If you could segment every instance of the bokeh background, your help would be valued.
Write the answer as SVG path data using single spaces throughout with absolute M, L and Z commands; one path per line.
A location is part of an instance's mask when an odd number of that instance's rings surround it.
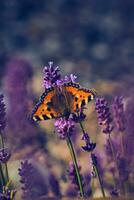
M 53 186 L 49 180 L 53 174 L 59 181 L 62 193 L 65 195 L 68 187 L 67 182 L 68 182 L 65 168 L 70 160 L 70 156 L 64 142 L 59 139 L 54 130 L 53 121 L 42 122 L 38 124 L 31 124 L 27 118 L 38 99 L 40 95 L 44 90 L 43 86 L 43 68 L 48 65 L 48 61 L 53 61 L 55 66 L 60 66 L 62 75 L 73 73 L 78 77 L 77 81 L 84 87 L 90 88 L 94 87 L 97 91 L 99 96 L 105 96 L 110 104 L 114 96 L 118 94 L 127 97 L 133 98 L 133 78 L 134 74 L 133 59 L 134 42 L 133 37 L 134 33 L 133 22 L 133 0 L 114 0 L 110 1 L 104 0 L 89 0 L 85 1 L 79 0 L 55 0 L 51 1 L 47 0 L 43 1 L 31 0 L 0 0 L 0 89 L 5 95 L 5 99 L 7 107 L 7 126 L 5 136 L 6 144 L 10 149 L 12 153 L 12 157 L 9 163 L 10 175 L 13 180 L 16 187 L 20 190 L 19 178 L 17 174 L 17 169 L 21 160 L 28 158 L 34 164 L 36 169 L 42 176 L 47 188 L 53 187 L 47 191 L 41 190 L 44 186 L 42 180 L 37 193 L 38 197 L 48 192 L 52 196 L 56 195 L 55 186 Z M 96 116 L 93 103 L 88 106 L 87 115 L 87 119 L 85 122 L 85 127 L 90 133 L 94 141 L 98 141 L 98 146 L 102 151 L 103 158 L 103 145 L 105 142 L 105 136 L 101 135 L 97 122 Z M 83 163 L 83 171 L 86 175 L 90 164 L 87 157 L 80 149 L 81 139 L 79 134 L 74 136 L 77 152 Z M 95 196 L 100 196 L 100 192 L 95 183 Z M 111 186 L 106 186 L 107 190 Z M 132 108 L 128 108 L 130 112 Z M 79 133 L 79 127 L 77 131 Z M 22 192 L 18 192 L 18 195 Z

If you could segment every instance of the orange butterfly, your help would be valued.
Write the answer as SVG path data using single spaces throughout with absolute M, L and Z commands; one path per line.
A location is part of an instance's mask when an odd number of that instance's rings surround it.
M 69 116 L 69 114 L 77 112 L 81 107 L 82 106 L 86 105 L 87 103 L 93 99 L 96 94 L 97 93 L 93 90 L 91 90 L 80 88 L 80 86 L 78 83 L 68 82 L 69 83 L 65 83 L 60 87 L 52 87 L 48 89 L 45 90 L 45 91 L 40 98 L 39 103 L 36 105 L 34 110 L 32 114 L 32 117 L 35 121 L 44 120 L 61 117 L 62 116 Z

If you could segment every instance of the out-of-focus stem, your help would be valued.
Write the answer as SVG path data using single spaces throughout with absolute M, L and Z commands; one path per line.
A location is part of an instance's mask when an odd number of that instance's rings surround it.
M 5 168 L 6 175 L 7 183 L 9 181 L 9 177 L 8 170 L 7 163 L 4 164 Z M 4 134 L 0 133 L 1 144 L 1 148 L 5 149 L 4 148 L 4 142 L 3 135 Z
M 100 186 L 103 197 L 104 198 L 105 198 L 105 194 L 103 186 L 100 175 L 99 171 L 97 166 L 93 164 L 93 169 L 96 174 L 97 175 Z
M 123 190 L 121 181 L 120 180 L 120 175 L 119 171 L 118 164 L 115 153 L 114 149 L 111 138 L 110 134 L 108 134 L 108 140 L 111 150 L 113 158 L 114 164 L 115 162 L 115 167 L 118 174 L 119 183 L 120 189 L 121 190 L 122 190 L 121 192 L 123 192 Z
M 124 139 L 124 135 L 123 137 L 124 133 L 122 132 L 120 132 L 120 140 L 121 146 L 122 156 L 125 156 L 125 152 Z
M 84 193 L 83 186 L 80 173 L 79 172 L 78 164 L 77 161 L 75 153 L 71 139 L 68 135 L 67 138 L 67 143 L 69 148 L 73 163 L 74 163 L 75 170 L 76 172 L 77 178 L 79 185 L 80 193 L 82 198 L 84 199 Z
M 6 184 L 6 183 L 3 171 L 2 166 L 0 163 L 0 172 L 2 185 L 3 186 L 7 185 Z
M 105 198 L 105 194 L 103 186 L 99 172 L 98 168 L 96 167 L 98 166 L 93 165 L 93 168 L 98 178 L 98 179 L 101 189 L 103 197 L 104 198 Z M 81 121 L 79 121 L 79 122 L 83 135 L 87 134 L 86 133 L 84 129 L 83 125 Z

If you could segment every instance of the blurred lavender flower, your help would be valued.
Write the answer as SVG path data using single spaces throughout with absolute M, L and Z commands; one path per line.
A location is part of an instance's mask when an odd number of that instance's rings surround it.
M 118 165 L 119 171 L 120 179 L 122 183 L 126 181 L 128 181 L 128 179 L 130 171 L 127 158 L 121 157 L 123 156 L 118 155 L 117 159 L 118 161 Z
M 19 174 L 21 178 L 20 182 L 22 183 L 23 187 L 22 186 L 23 193 L 23 197 L 29 199 L 31 196 L 32 198 L 33 193 L 32 195 L 32 189 L 34 185 L 33 184 L 33 178 L 34 174 L 33 171 L 33 167 L 31 163 L 30 163 L 26 160 L 22 162 L 21 161 L 21 166 L 19 169 L 18 168 Z
M 77 191 L 79 191 L 79 185 L 76 173 L 75 168 L 73 162 L 70 162 L 69 165 L 68 171 L 67 169 L 69 179 Z M 79 173 L 81 171 L 81 167 L 79 163 L 78 164 Z M 82 176 L 81 177 L 82 179 Z
M 134 155 L 133 157 L 134 153 L 134 90 L 132 91 L 131 91 L 130 95 L 127 101 L 125 112 L 126 120 L 126 133 L 125 138 L 126 148 L 127 146 L 126 150 L 127 156 L 130 160 L 131 164 L 133 163 L 134 165 Z
M 101 124 L 103 133 L 108 134 L 110 134 L 111 133 L 113 129 L 112 120 L 111 114 L 109 109 L 107 101 L 103 98 L 97 98 L 95 103 L 97 114 L 98 112 L 98 121 L 100 126 Z
M 28 116 L 30 112 L 32 105 L 28 91 L 28 82 L 32 75 L 32 71 L 31 67 L 26 61 L 18 59 L 11 59 L 7 64 L 6 74 L 5 79 L 5 89 L 7 93 L 9 104 L 7 119 L 8 120 L 7 133 L 7 137 L 10 141 L 11 144 L 16 144 L 11 146 L 15 148 L 16 148 L 16 146 L 20 147 L 21 145 L 32 141 L 32 138 L 35 137 L 36 133 L 36 129 L 35 128 L 28 119 Z
M 0 192 L 0 200 L 14 200 L 16 192 L 16 190 L 11 190 L 7 187 L 5 187 L 7 186 L 3 187 L 3 190 L 1 194 Z
M 118 154 L 119 156 L 121 152 L 121 151 L 120 136 L 117 136 L 115 139 L 114 136 L 111 140 L 115 153 L 116 158 Z M 107 138 L 106 143 L 104 146 L 104 149 L 107 157 L 106 157 L 109 164 L 112 160 L 113 162 L 113 156 L 112 151 L 110 147 L 109 141 Z
M 0 133 L 3 129 L 4 131 L 4 129 L 6 125 L 6 117 L 5 119 L 6 115 L 5 110 L 5 105 L 3 101 L 4 95 L 2 94 L 0 94 Z
M 56 177 L 52 172 L 49 176 L 49 184 L 52 191 L 56 197 L 60 197 L 61 195 L 59 183 Z
M 66 135 L 71 136 L 74 131 L 74 121 L 70 118 L 68 119 L 62 118 L 58 119 L 55 121 L 55 126 L 60 138 L 63 139 L 64 139 L 68 136 Z
M 90 138 L 88 134 L 89 133 L 85 133 L 82 137 L 82 140 L 84 140 L 86 144 L 85 146 L 82 146 L 82 148 L 84 151 L 91 152 L 95 149 L 96 145 L 96 143 L 91 142 Z
M 21 167 L 18 169 L 20 177 L 21 177 L 20 181 L 23 186 L 22 188 L 23 192 L 23 198 L 29 200 L 29 198 L 36 199 L 43 195 L 47 195 L 48 191 L 48 189 L 44 175 L 37 170 L 28 160 L 24 160 L 26 161 L 21 162 Z
M 113 117 L 114 122 L 115 126 L 116 127 L 118 131 L 124 131 L 125 129 L 125 120 L 126 122 L 125 118 L 124 111 L 123 97 L 121 95 L 120 97 L 116 96 L 114 99 L 114 101 L 112 105 Z
M 3 163 L 4 163 L 8 162 L 9 158 L 10 160 L 11 154 L 7 149 L 8 148 L 2 148 L 4 149 L 0 149 L 0 164 Z
M 110 192 L 111 196 L 116 197 L 120 196 L 119 195 L 119 191 L 116 189 L 114 189 Z

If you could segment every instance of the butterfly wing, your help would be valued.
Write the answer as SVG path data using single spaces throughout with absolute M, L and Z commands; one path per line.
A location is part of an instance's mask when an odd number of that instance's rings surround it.
M 73 95 L 73 105 L 72 112 L 76 112 L 77 110 L 81 108 L 81 106 L 82 106 L 86 105 L 89 101 L 93 100 L 96 94 L 95 90 L 90 90 L 82 88 L 80 88 L 80 85 L 76 83 L 68 82 L 70 83 L 66 83 L 64 86 L 66 91 L 67 91 Z
M 58 114 L 55 110 L 52 105 L 52 101 L 51 101 L 55 93 L 54 90 L 54 88 L 49 88 L 51 89 L 47 89 L 41 96 L 39 102 L 35 107 L 32 113 L 32 116 L 33 120 L 37 121 L 50 119 L 55 118 L 59 115 Z

